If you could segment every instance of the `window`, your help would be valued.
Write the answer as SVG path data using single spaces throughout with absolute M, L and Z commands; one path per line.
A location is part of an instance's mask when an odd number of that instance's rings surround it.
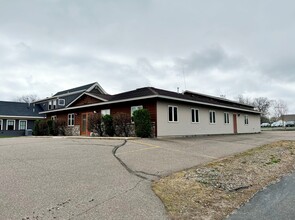
M 7 123 L 6 130 L 15 130 L 15 120 L 7 120 Z
M 48 110 L 52 109 L 52 101 L 49 101 L 48 104 Z
M 0 119 L 0 130 L 3 130 L 3 121 L 4 120 Z
M 178 120 L 178 107 L 176 106 L 168 106 L 169 116 L 168 121 L 171 122 L 177 122 Z
M 226 113 L 225 111 L 224 116 L 224 122 L 225 124 L 229 124 L 229 113 Z
M 191 111 L 192 123 L 198 123 L 199 121 L 199 110 L 197 109 L 191 109 Z
M 249 123 L 248 115 L 245 115 L 244 117 L 244 121 L 245 125 L 248 125 Z
M 52 115 L 54 116 L 51 116 L 51 120 L 56 121 L 57 120 L 57 116 L 56 115 Z
M 131 120 L 133 123 L 133 115 L 134 111 L 138 110 L 143 109 L 143 106 L 141 105 L 139 106 L 132 106 L 131 109 Z
M 215 124 L 216 122 L 216 115 L 215 111 L 209 111 L 209 118 L 210 124 Z
M 74 126 L 74 113 L 70 113 L 72 114 L 68 114 L 68 126 Z
M 65 106 L 65 99 L 58 99 L 58 105 L 61 106 Z
M 27 121 L 25 120 L 20 120 L 19 123 L 19 130 L 26 130 L 27 128 Z
M 56 109 L 57 101 L 58 100 L 53 100 L 53 107 L 52 105 L 53 109 Z
M 110 109 L 104 109 L 102 110 L 101 111 L 101 116 L 110 115 Z

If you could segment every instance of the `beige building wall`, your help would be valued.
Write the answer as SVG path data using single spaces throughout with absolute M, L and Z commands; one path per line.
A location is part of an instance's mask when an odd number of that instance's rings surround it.
M 235 112 L 226 110 L 220 110 L 215 108 L 211 108 L 201 107 L 196 105 L 180 104 L 176 104 L 171 102 L 157 101 L 157 126 L 158 136 L 165 136 L 178 135 L 182 136 L 187 135 L 193 135 L 216 134 L 234 134 L 233 118 L 233 114 L 236 113 L 237 115 L 237 123 L 238 133 L 253 133 L 260 132 L 260 116 L 253 114 L 247 114 L 249 119 L 249 124 L 247 125 L 244 124 L 244 114 L 242 113 L 239 114 Z M 178 110 L 178 122 L 169 122 L 168 106 L 177 106 Z M 199 123 L 192 123 L 191 118 L 191 108 L 195 108 L 199 110 Z M 216 124 L 210 124 L 209 115 L 209 110 L 215 111 L 216 119 Z M 224 123 L 224 115 L 225 111 L 229 113 L 229 123 L 227 124 Z

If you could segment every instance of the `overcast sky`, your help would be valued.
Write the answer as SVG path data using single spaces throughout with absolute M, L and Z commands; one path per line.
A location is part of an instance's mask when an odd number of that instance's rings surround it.
M 264 96 L 273 99 L 281 99 L 288 103 L 289 113 L 295 113 L 295 23 L 295 2 L 290 0 L 249 0 L 245 1 L 229 0 L 218 1 L 206 0 L 153 0 L 41 0 L 0 0 L 0 100 L 12 100 L 19 96 L 36 93 L 40 98 L 50 96 L 58 91 L 97 81 L 108 93 L 113 94 L 146 86 L 151 86 L 176 91 L 178 86 L 182 90 L 189 90 L 218 96 L 224 95 L 231 100 L 241 94 L 245 96 L 256 97 Z

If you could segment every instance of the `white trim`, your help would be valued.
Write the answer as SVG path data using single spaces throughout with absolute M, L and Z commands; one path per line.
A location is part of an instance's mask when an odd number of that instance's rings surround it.
M 57 99 L 58 101 L 57 102 L 58 106 L 65 106 L 65 99 L 61 99 L 59 98 Z M 61 101 L 63 101 L 63 104 L 61 104 Z
M 67 124 L 70 128 L 71 127 L 75 125 L 75 114 L 73 113 L 69 113 L 68 116 L 67 120 Z M 68 117 L 71 115 L 72 115 L 72 117 Z
M 107 100 L 102 98 L 87 92 L 84 93 L 84 94 L 92 97 L 102 101 L 109 101 Z
M 0 118 L 4 118 L 19 119 L 43 119 L 47 117 L 37 116 L 16 116 L 4 115 L 0 115 Z
M 175 123 L 179 122 L 179 115 L 178 106 L 172 105 L 168 105 L 168 123 Z M 169 111 L 171 106 L 172 110 L 172 119 L 170 122 L 169 117 L 170 111 Z M 174 110 L 175 112 L 174 108 L 178 109 L 177 110 L 177 116 L 176 114 L 177 120 L 175 120 L 174 113 L 175 113 Z
M 193 123 L 192 118 L 191 117 L 191 119 L 191 123 L 195 124 L 199 124 L 200 123 L 199 110 L 198 108 L 191 108 L 190 116 L 191 114 L 190 118 L 191 116 L 192 117 L 192 113 L 193 109 L 194 111 L 195 119 L 195 123 L 194 121 Z M 196 114 L 196 110 L 198 114 L 197 113 L 198 119 L 198 121 L 196 121 L 196 116 L 195 112 Z
M 101 109 L 101 115 L 102 117 L 106 115 L 110 115 L 110 111 L 111 113 L 110 109 Z M 107 112 L 109 113 L 104 113 Z
M 99 103 L 90 104 L 86 105 L 73 107 L 60 109 L 56 110 L 49 111 L 39 112 L 39 114 L 52 113 L 50 112 L 65 111 L 70 110 L 97 106 L 110 104 L 119 103 L 123 102 L 140 100 L 154 98 L 162 98 L 170 100 L 186 102 L 187 103 L 191 103 L 198 104 L 202 105 L 215 107 L 227 109 L 236 110 L 244 112 L 248 112 L 258 114 L 262 113 L 254 110 L 250 110 L 239 108 L 226 106 L 222 105 L 212 104 L 209 103 L 196 101 L 178 98 L 169 97 L 169 96 L 156 95 L 152 95 L 150 96 L 146 96 L 133 98 L 125 99 L 114 101 L 110 101 Z
M 230 121 L 229 112 L 224 112 L 224 120 L 223 120 L 225 125 L 229 125 L 230 123 Z M 227 116 L 228 117 L 225 116 L 226 114 Z M 227 119 L 227 120 L 226 121 L 226 119 Z
M 247 126 L 249 125 L 249 116 L 248 115 L 244 115 L 244 125 Z M 246 122 L 247 122 L 247 123 L 246 124 Z
M 1 129 L 0 130 L 4 130 L 3 129 L 3 119 L 0 119 L 0 121 Z
M 216 124 L 216 111 L 212 110 L 209 110 L 209 124 L 213 125 Z M 211 115 L 212 112 L 212 122 L 210 121 Z
M 18 130 L 21 130 L 20 127 L 20 123 L 22 122 L 26 122 L 26 128 L 25 129 L 21 129 L 23 130 L 27 130 L 27 124 L 28 126 L 27 120 L 19 120 L 18 126 Z
M 89 92 L 83 92 L 82 94 L 75 99 L 64 108 L 67 108 L 74 103 L 85 94 L 86 95 L 90 96 L 99 100 L 103 101 L 107 101 L 107 100 L 100 98 L 88 93 Z
M 6 130 L 8 130 L 8 121 L 13 121 L 14 122 L 13 129 L 14 130 L 15 130 L 15 126 L 16 124 L 15 120 L 7 119 L 6 122 Z
M 96 83 L 86 90 L 86 92 L 89 92 L 97 86 L 99 89 L 101 93 L 106 94 L 107 94 L 105 90 L 99 85 L 100 84 L 96 82 Z

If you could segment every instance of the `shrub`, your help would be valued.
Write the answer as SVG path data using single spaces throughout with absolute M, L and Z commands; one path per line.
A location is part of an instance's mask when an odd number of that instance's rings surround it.
M 136 136 L 144 138 L 149 137 L 151 137 L 152 127 L 150 114 L 148 110 L 144 109 L 142 109 L 134 111 L 133 116 L 134 121 L 135 125 L 135 132 Z
M 55 121 L 55 122 L 57 130 L 57 135 L 60 135 L 65 136 L 66 134 L 66 132 L 67 122 L 63 120 L 59 120 Z
M 38 136 L 40 135 L 40 129 L 39 128 L 40 120 L 36 120 L 34 123 L 33 131 L 33 135 Z
M 55 136 L 59 134 L 59 130 L 57 122 L 56 122 L 52 120 L 36 120 L 34 124 L 33 133 L 33 135 L 40 136 L 54 135 Z
M 103 136 L 104 131 L 102 122 L 102 118 L 101 115 L 96 113 L 96 114 L 89 115 L 88 120 L 88 130 L 92 132 L 96 133 L 100 136 Z
M 112 137 L 113 135 L 114 137 L 115 132 L 113 124 L 113 117 L 110 115 L 104 115 L 102 118 L 102 120 L 104 128 L 105 134 Z
M 113 117 L 113 123 L 115 130 L 116 136 L 123 136 L 128 137 L 130 135 L 131 131 L 131 126 L 130 124 L 131 120 L 131 116 L 129 114 L 123 113 L 116 113 Z

